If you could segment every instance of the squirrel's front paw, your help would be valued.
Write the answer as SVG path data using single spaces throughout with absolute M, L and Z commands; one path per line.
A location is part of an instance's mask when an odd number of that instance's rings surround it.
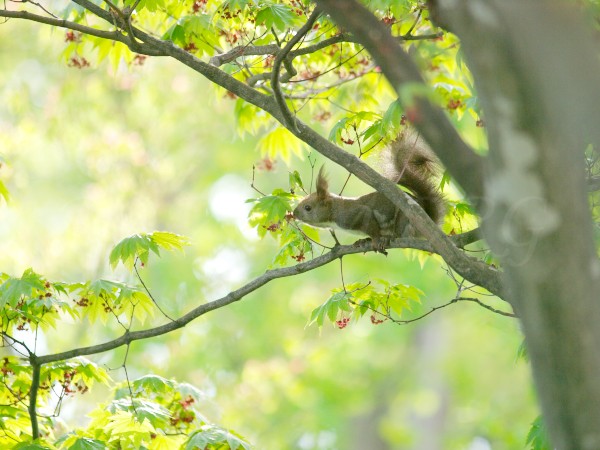
M 383 253 L 381 254 L 387 255 L 386 247 L 389 245 L 390 239 L 386 237 L 380 237 L 376 238 L 373 238 L 372 241 L 373 250 L 376 252 Z
M 360 247 L 366 244 L 370 244 L 374 251 L 387 255 L 386 247 L 389 243 L 389 238 L 385 237 L 379 237 L 377 238 L 367 238 L 361 239 L 356 241 L 353 245 L 357 247 Z
M 352 244 L 355 247 L 361 247 L 371 243 L 373 239 L 369 238 L 363 238 L 356 241 Z

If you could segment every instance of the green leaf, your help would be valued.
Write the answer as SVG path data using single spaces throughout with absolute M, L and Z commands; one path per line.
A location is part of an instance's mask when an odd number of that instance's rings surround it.
M 128 287 L 123 283 L 107 280 L 100 279 L 94 281 L 90 283 L 88 288 L 90 293 L 97 297 L 105 296 L 109 296 L 114 297 L 115 291 L 120 289 Z
M 299 189 L 302 190 L 304 189 L 303 183 L 300 176 L 299 172 L 296 170 L 294 171 L 289 173 L 289 179 L 290 191 L 294 192 Z
M 146 9 L 151 12 L 155 12 L 160 8 L 165 8 L 165 0 L 142 0 L 137 4 L 136 9 L 139 11 Z M 125 5 L 132 6 L 137 0 L 125 0 Z
M 252 2 L 254 0 L 227 0 L 222 3 L 222 8 L 227 8 L 231 10 L 244 10 L 246 6 Z
M 346 128 L 349 121 L 349 118 L 343 118 L 336 122 L 332 128 L 329 134 L 328 139 L 333 142 L 341 142 L 342 133 Z
M 86 385 L 91 387 L 92 383 L 96 381 L 106 385 L 108 385 L 111 379 L 106 369 L 82 357 L 78 357 L 75 361 L 79 364 L 75 366 L 77 368 L 78 374 Z
M 406 108 L 408 108 L 415 105 L 417 99 L 428 99 L 437 104 L 439 97 L 431 87 L 420 82 L 411 82 L 402 84 L 399 89 L 399 98 L 402 104 Z
M 209 15 L 190 15 L 180 19 L 180 23 L 183 27 L 186 33 L 200 35 L 211 27 L 211 20 Z
M 338 290 L 334 290 L 332 296 L 317 308 L 312 311 L 310 320 L 308 326 L 316 323 L 320 328 L 323 324 L 326 317 L 329 321 L 333 322 L 337 321 L 339 310 L 349 312 L 353 310 L 349 303 L 349 299 L 352 298 L 352 293 L 340 289 Z
M 385 130 L 388 137 L 393 137 L 397 136 L 401 125 L 403 110 L 399 101 L 397 100 L 392 102 L 384 114 L 381 127 Z
M 413 286 L 399 284 L 397 285 L 391 286 L 387 289 L 388 297 L 387 301 L 390 308 L 399 316 L 406 310 L 411 310 L 411 302 L 420 303 L 420 297 L 425 294 L 419 289 Z
M 159 247 L 168 250 L 179 250 L 190 243 L 186 237 L 173 233 L 161 231 L 156 231 L 150 234 L 142 233 L 136 234 L 126 238 L 119 242 L 112 250 L 109 257 L 110 265 L 114 269 L 120 261 L 131 270 L 137 258 L 144 264 L 147 264 L 150 250 L 160 257 Z
M 230 449 L 234 450 L 241 447 L 246 450 L 250 450 L 250 444 L 234 434 L 233 433 L 213 425 L 203 425 L 200 430 L 191 435 L 185 446 L 185 450 L 205 449 L 209 446 L 227 443 Z
M 341 119 L 334 125 L 329 134 L 328 139 L 333 142 L 339 143 L 343 143 L 342 138 L 342 134 L 345 130 L 349 132 L 352 130 L 362 128 L 366 123 L 370 125 L 380 120 L 381 118 L 378 114 L 368 111 L 360 111 Z M 369 132 L 373 134 L 373 130 Z
M 186 33 L 184 27 L 178 23 L 177 23 L 172 26 L 163 34 L 162 39 L 171 41 L 182 46 L 186 45 Z
M 311 244 L 297 228 L 292 226 L 285 226 L 281 231 L 279 238 L 280 249 L 273 261 L 273 265 L 277 265 L 282 266 L 288 263 L 289 259 L 293 259 L 297 262 L 301 262 L 303 259 L 305 254 L 311 250 Z M 315 233 L 314 229 L 310 229 L 309 233 L 313 234 Z
M 25 450 L 50 450 L 53 448 L 52 447 L 44 445 L 40 443 L 22 442 L 13 447 L 11 447 L 12 449 Z
M 440 182 L 440 189 L 442 189 L 442 191 L 447 184 L 448 186 L 451 180 L 451 176 L 449 172 L 448 171 L 444 171 L 442 178 Z
M 113 270 L 115 269 L 119 261 L 131 270 L 136 259 L 139 258 L 144 264 L 147 263 L 148 254 L 151 242 L 145 234 L 135 234 L 120 241 L 112 250 L 109 257 L 110 264 Z
M 135 412 L 137 419 L 141 421 L 147 420 L 155 427 L 162 427 L 168 424 L 169 420 L 172 416 L 172 413 L 166 408 L 158 403 L 143 399 L 135 399 L 133 405 L 129 398 L 122 399 L 111 402 L 107 409 L 112 413 L 119 411 Z M 148 391 L 144 394 L 148 395 Z
M 3 182 L 0 179 L 0 197 L 4 198 L 4 200 L 8 203 L 10 199 L 10 195 L 8 190 Z
M 289 163 L 292 153 L 298 155 L 302 155 L 303 143 L 285 128 L 279 127 L 264 135 L 259 141 L 257 145 L 259 150 L 263 156 L 267 156 L 272 159 L 274 159 L 279 156 L 287 163 Z
M 157 245 L 162 248 L 168 251 L 173 250 L 182 250 L 185 246 L 190 245 L 188 238 L 184 236 L 169 232 L 159 231 L 155 231 L 149 235 L 150 239 Z M 154 252 L 158 254 L 157 250 Z
M 14 307 L 18 303 L 22 296 L 31 297 L 36 290 L 41 291 L 45 290 L 45 282 L 40 275 L 35 273 L 31 268 L 27 268 L 24 272 L 21 278 L 8 278 L 0 287 L 0 307 L 3 307 L 7 303 Z
M 529 356 L 526 345 L 526 344 L 524 339 L 519 346 L 517 350 L 517 359 L 522 359 L 523 361 L 527 361 L 529 360 Z
M 370 147 L 372 145 L 386 137 L 386 130 L 383 125 L 383 119 L 374 121 L 363 133 L 362 136 L 366 146 Z
M 281 190 L 275 190 L 272 195 L 262 197 L 258 199 L 252 200 L 255 204 L 249 212 L 249 224 L 253 227 L 257 227 L 257 231 L 260 237 L 264 237 L 267 231 L 284 220 L 287 212 L 292 210 L 291 204 L 292 194 Z
M 102 450 L 107 447 L 105 442 L 98 440 L 84 437 L 80 437 L 67 449 L 72 450 Z
M 530 450 L 551 450 L 552 448 L 548 440 L 545 425 L 542 416 L 538 416 L 534 421 L 531 426 L 530 430 L 527 436 L 526 444 L 529 445 Z
M 181 394 L 182 398 L 191 397 L 197 402 L 206 399 L 206 395 L 199 389 L 192 385 L 188 383 L 179 383 L 176 388 L 179 393 Z
M 241 134 L 247 133 L 254 134 L 259 133 L 263 128 L 272 123 L 272 120 L 261 110 L 257 107 L 239 98 L 236 101 L 234 109 L 234 114 L 237 124 L 238 132 Z
M 263 25 L 268 28 L 274 27 L 279 30 L 282 31 L 291 26 L 295 23 L 297 16 L 288 5 L 280 4 L 270 4 L 259 10 L 256 16 L 256 25 Z
M 165 393 L 172 390 L 176 384 L 171 380 L 169 380 L 154 374 L 150 374 L 134 380 L 132 384 L 134 389 L 134 393 L 145 391 L 148 392 L 161 393 Z

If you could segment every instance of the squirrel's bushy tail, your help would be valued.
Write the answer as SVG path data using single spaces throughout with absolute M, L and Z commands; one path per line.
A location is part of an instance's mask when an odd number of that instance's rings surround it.
M 446 210 L 445 201 L 437 186 L 437 180 L 439 176 L 439 161 L 433 153 L 415 133 L 403 132 L 389 146 L 388 151 L 390 160 L 387 165 L 386 174 L 388 178 L 410 190 L 416 200 L 435 223 L 440 224 L 443 220 Z

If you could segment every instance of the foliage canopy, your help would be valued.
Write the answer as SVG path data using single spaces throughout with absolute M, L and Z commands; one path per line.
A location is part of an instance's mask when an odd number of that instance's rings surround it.
M 113 449 L 248 449 L 250 440 L 213 422 L 203 414 L 204 392 L 190 384 L 147 373 L 130 378 L 127 369 L 131 344 L 175 332 L 205 314 L 236 302 L 274 280 L 297 275 L 339 260 L 341 281 L 322 305 L 304 313 L 308 324 L 321 328 L 328 322 L 343 330 L 353 318 L 358 322 L 408 324 L 459 301 L 475 303 L 497 314 L 514 317 L 505 286 L 501 283 L 498 259 L 481 240 L 476 213 L 483 190 L 481 165 L 488 145 L 480 102 L 458 38 L 431 22 L 436 7 L 416 0 L 363 0 L 366 10 L 340 11 L 340 17 L 361 22 L 355 28 L 338 24 L 330 2 L 255 0 L 148 0 L 42 2 L 24 1 L 0 8 L 0 17 L 26 20 L 64 30 L 62 62 L 71 68 L 90 72 L 106 65 L 115 73 L 143 74 L 151 58 L 165 55 L 213 82 L 220 104 L 232 103 L 237 133 L 254 143 L 262 158 L 253 171 L 252 186 L 260 195 L 250 200 L 248 220 L 264 246 L 271 236 L 276 245 L 267 271 L 241 287 L 172 317 L 163 310 L 161 298 L 151 292 L 139 271 L 165 252 L 185 249 L 191 240 L 170 231 L 137 232 L 115 244 L 108 258 L 109 266 L 122 271 L 125 281 L 104 279 L 70 282 L 52 280 L 28 267 L 19 277 L 0 271 L 0 304 L 3 344 L 12 351 L 0 361 L 0 445 L 18 448 Z M 310 188 L 316 157 L 308 154 L 310 170 L 293 170 L 266 195 L 258 188 L 281 161 L 288 164 L 306 156 L 310 147 L 393 199 L 426 239 L 404 238 L 393 241 L 389 248 L 411 248 L 422 265 L 432 258 L 443 258 L 456 292 L 450 302 L 424 308 L 425 290 L 383 277 L 345 283 L 346 269 L 341 262 L 344 256 L 373 250 L 368 243 L 335 246 L 327 235 L 293 221 L 288 212 Z M 449 169 L 441 181 L 450 205 L 442 234 L 420 209 L 411 210 L 405 195 L 362 161 L 375 162 L 381 150 L 404 129 L 414 124 L 437 152 L 436 139 L 446 141 L 454 159 L 443 159 Z M 104 334 L 101 340 L 54 353 L 38 350 L 37 341 L 46 333 L 85 319 L 90 325 L 119 330 L 122 335 Z M 65 398 L 85 394 L 95 385 L 110 387 L 111 397 L 95 406 L 89 424 L 61 434 L 59 412 Z M 399 84 L 379 52 L 386 53 L 385 41 L 373 48 L 359 30 L 370 21 L 391 36 L 392 41 L 409 59 Z M 125 348 L 122 364 L 126 379 L 114 382 L 106 368 L 87 357 Z M 540 417 L 525 438 L 532 449 L 549 449 Z M 587 158 L 587 174 L 590 185 L 597 181 L 599 165 L 592 145 Z M 10 203 L 11 183 L 0 170 L 0 199 Z M 195 92 L 186 116 L 202 105 L 203 93 Z M 195 172 L 176 177 L 183 187 L 194 180 Z M 597 217 L 597 189 L 591 189 L 592 211 Z M 225 160 L 232 156 L 212 151 L 209 158 Z M 426 125 L 428 117 L 436 117 L 438 128 Z M 350 182 L 348 191 L 361 192 L 360 185 Z M 458 193 L 461 186 L 476 206 Z M 302 448 L 329 448 L 326 442 Z M 470 170 L 456 170 L 461 163 Z M 404 442 L 401 435 L 391 441 Z

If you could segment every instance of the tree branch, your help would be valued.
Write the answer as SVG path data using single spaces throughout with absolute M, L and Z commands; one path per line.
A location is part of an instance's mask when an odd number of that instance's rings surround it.
M 280 88 L 279 81 L 280 71 L 282 62 L 284 62 L 292 48 L 311 30 L 314 23 L 320 14 L 320 8 L 315 8 L 305 23 L 285 46 L 282 50 L 278 52 L 273 63 L 273 67 L 271 79 L 271 85 L 275 99 L 283 115 L 284 123 L 288 128 L 292 128 L 298 131 L 295 117 L 289 109 Z M 286 67 L 288 73 L 292 73 L 293 68 L 289 68 L 290 62 Z
M 74 357 L 95 354 L 109 351 L 137 340 L 142 340 L 162 335 L 184 327 L 193 320 L 209 312 L 223 307 L 238 301 L 273 280 L 302 274 L 328 264 L 347 255 L 370 252 L 374 251 L 371 244 L 366 242 L 359 245 L 336 246 L 330 252 L 303 263 L 293 266 L 270 270 L 236 290 L 216 300 L 201 305 L 193 309 L 181 317 L 169 323 L 145 330 L 133 331 L 127 331 L 120 337 L 105 343 L 37 357 L 35 362 L 42 364 L 69 359 Z M 418 249 L 428 252 L 435 252 L 429 242 L 423 239 L 411 238 L 400 238 L 393 241 L 387 248 L 405 248 Z M 460 240 L 463 235 L 456 235 L 455 239 Z
M 93 36 L 125 44 L 133 51 L 150 56 L 163 56 L 164 54 L 156 51 L 155 49 L 147 45 L 142 45 L 133 47 L 130 39 L 126 36 L 116 30 L 112 31 L 101 30 L 63 19 L 54 18 L 31 13 L 27 11 L 16 11 L 0 9 L 0 17 L 13 18 L 27 20 L 49 25 L 76 31 Z
M 297 137 L 326 157 L 340 165 L 366 183 L 385 195 L 404 213 L 419 232 L 429 240 L 435 252 L 442 256 L 459 275 L 503 298 L 505 294 L 498 270 L 466 255 L 458 249 L 427 215 L 419 205 L 409 199 L 407 195 L 398 189 L 397 185 L 354 156 L 344 151 L 296 118 L 298 130 L 288 127 L 281 111 L 272 97 L 264 95 L 221 71 L 217 68 L 202 61 L 169 42 L 160 40 L 146 34 L 142 40 L 152 42 L 152 46 L 190 67 L 218 85 L 234 93 L 243 99 L 269 113 Z
M 210 64 L 202 61 L 171 42 L 158 39 L 138 29 L 134 29 L 136 36 L 141 42 L 137 51 L 147 54 L 154 54 L 170 56 L 189 67 L 214 83 L 232 92 L 244 100 L 266 111 L 296 136 L 329 159 L 340 165 L 366 183 L 382 193 L 404 212 L 410 221 L 420 233 L 428 239 L 432 251 L 439 254 L 459 275 L 501 297 L 505 295 L 498 270 L 466 255 L 454 245 L 452 241 L 437 227 L 420 207 L 398 188 L 396 184 L 385 178 L 372 168 L 354 156 L 342 150 L 299 120 L 295 119 L 298 129 L 287 126 L 285 117 L 274 98 L 261 93 Z M 109 22 L 111 17 L 109 13 L 86 0 L 73 0 Z
M 238 46 L 224 53 L 216 55 L 210 58 L 209 63 L 217 67 L 229 63 L 242 56 L 250 56 L 273 55 L 279 52 L 280 48 L 277 44 L 270 44 L 269 45 L 259 46 L 248 45 Z
M 31 423 L 32 433 L 32 438 L 35 439 L 39 438 L 39 427 L 36 407 L 37 401 L 37 396 L 40 382 L 41 364 L 37 358 L 32 354 L 29 359 L 32 367 L 32 380 L 29 395 L 29 404 L 28 411 Z
M 20 3 L 25 4 L 27 3 L 33 5 L 38 8 L 45 12 L 47 14 L 55 18 L 57 18 L 57 16 L 55 15 L 47 9 L 41 4 L 32 0 L 10 0 L 11 2 L 16 3 Z
M 211 65 L 219 66 L 231 62 L 241 56 L 275 55 L 280 51 L 280 47 L 275 44 L 260 46 L 238 46 L 224 53 L 213 56 L 209 61 Z M 293 59 L 300 55 L 310 54 L 327 47 L 342 42 L 355 43 L 359 43 L 358 39 L 349 33 L 342 33 L 311 45 L 289 51 L 289 57 Z M 436 39 L 442 36 L 442 32 L 423 35 L 406 35 L 395 38 L 401 41 L 424 40 Z
M 106 10 L 100 7 L 91 1 L 87 0 L 71 0 L 72 2 L 77 4 L 112 25 L 114 25 L 113 20 L 113 16 Z
M 508 312 L 496 309 L 476 298 L 466 297 L 457 297 L 446 303 L 432 308 L 427 312 L 415 318 L 406 320 L 396 319 L 387 314 L 376 311 L 374 312 L 379 314 L 397 324 L 404 325 L 412 323 L 420 320 L 439 310 L 462 301 L 467 301 L 475 303 L 484 308 L 496 314 L 508 317 L 515 318 L 519 317 L 513 313 Z
M 316 0 L 316 3 L 331 15 L 338 25 L 351 32 L 366 48 L 379 65 L 382 71 L 402 100 L 402 86 L 409 84 L 423 85 L 424 81 L 415 63 L 403 49 L 385 26 L 372 14 L 356 0 Z M 414 103 L 406 106 L 416 107 L 423 119 L 414 121 L 415 126 L 442 161 L 451 174 L 463 188 L 474 203 L 478 204 L 483 197 L 483 160 L 461 138 L 442 110 L 423 97 L 413 98 Z
M 408 217 L 409 221 L 422 235 L 426 237 L 435 253 L 439 254 L 459 275 L 484 288 L 501 298 L 505 298 L 505 291 L 502 285 L 501 275 L 498 270 L 476 259 L 469 257 L 456 247 L 452 241 L 439 228 L 429 217 L 421 207 L 405 193 L 399 189 L 395 183 L 385 178 L 372 168 L 355 156 L 341 150 L 336 145 L 325 139 L 315 131 L 298 120 L 300 132 L 297 136 L 312 147 L 331 160 L 337 163 L 366 183 L 383 194 Z
M 0 9 L 0 17 L 13 18 L 28 20 L 63 28 L 69 29 L 97 37 L 120 42 L 127 44 L 127 38 L 117 31 L 106 31 L 86 26 L 63 19 L 44 16 L 28 12 L 29 11 L 15 11 L 3 9 Z

